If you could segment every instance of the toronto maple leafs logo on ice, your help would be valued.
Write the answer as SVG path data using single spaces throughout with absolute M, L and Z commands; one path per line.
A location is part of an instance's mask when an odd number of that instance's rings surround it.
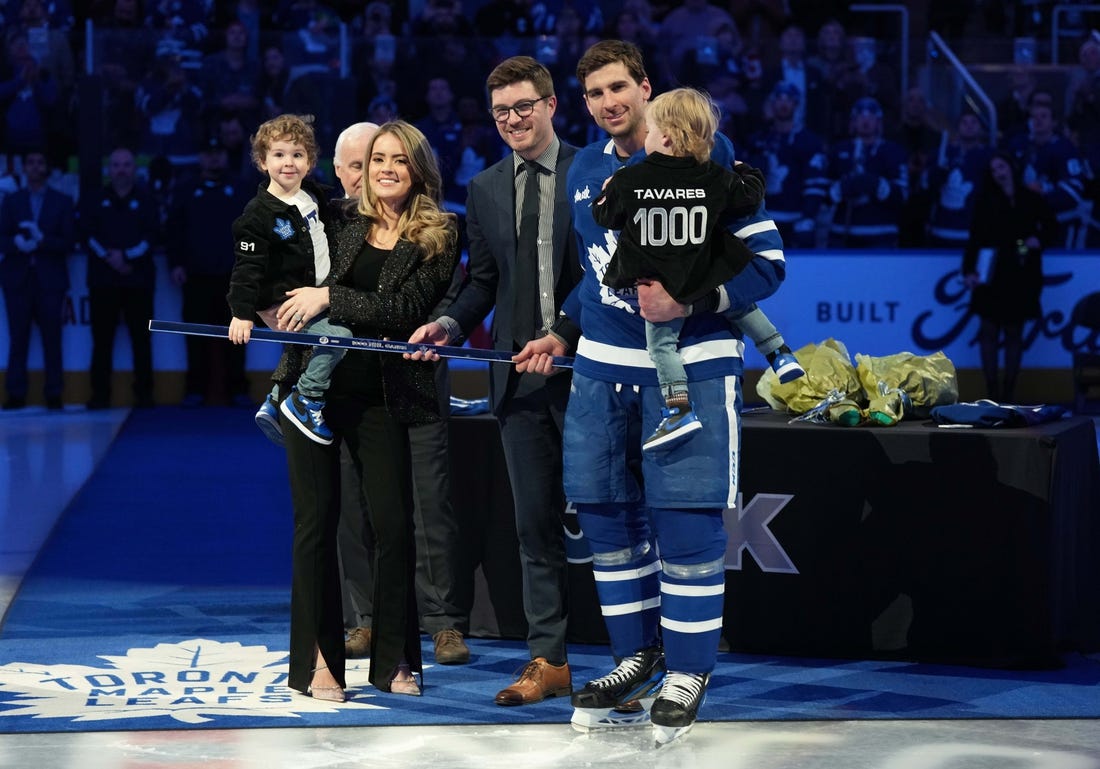
M 217 717 L 293 717 L 303 713 L 337 712 L 337 705 L 297 694 L 287 686 L 287 652 L 204 639 L 194 639 L 150 648 L 132 648 L 123 656 L 99 655 L 109 664 L 105 667 L 68 664 L 8 663 L 0 667 L 0 717 L 62 718 L 82 722 L 116 719 L 165 717 L 189 724 L 205 723 Z M 347 702 L 339 708 L 384 709 L 364 702 Z

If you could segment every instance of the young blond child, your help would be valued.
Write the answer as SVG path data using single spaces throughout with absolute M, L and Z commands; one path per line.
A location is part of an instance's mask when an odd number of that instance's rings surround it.
M 593 219 L 604 228 L 621 229 L 618 244 L 602 281 L 611 288 L 628 288 L 648 280 L 659 280 L 673 298 L 689 306 L 735 275 L 755 256 L 729 229 L 731 222 L 754 213 L 763 201 L 765 185 L 762 173 L 739 162 L 732 171 L 709 160 L 718 126 L 718 108 L 706 94 L 691 88 L 680 88 L 657 96 L 647 108 L 646 159 L 612 175 L 592 207 Z M 683 318 L 661 323 L 646 322 L 647 350 L 655 366 L 666 404 L 659 426 L 643 443 L 643 451 L 666 450 L 682 444 L 702 427 L 691 406 L 685 367 L 677 349 Z M 729 318 L 760 345 L 763 336 L 753 333 L 763 325 L 779 335 L 757 307 L 729 314 Z
M 325 229 L 326 211 L 323 189 L 308 177 L 318 161 L 318 148 L 312 126 L 312 117 L 284 114 L 262 123 L 252 138 L 252 160 L 269 177 L 232 226 L 236 259 L 227 296 L 232 314 L 228 337 L 235 344 L 248 343 L 256 316 L 271 328 L 277 325 L 276 314 L 290 289 L 320 285 L 328 275 L 330 265 L 328 240 Z M 278 409 L 312 441 L 331 445 L 333 437 L 321 414 L 332 371 L 346 352 L 340 348 L 315 346 L 309 364 L 280 407 L 277 383 L 255 416 L 256 425 L 277 445 L 284 444 Z M 327 312 L 312 318 L 290 318 L 290 330 L 328 336 L 351 337 L 350 329 L 329 322 Z

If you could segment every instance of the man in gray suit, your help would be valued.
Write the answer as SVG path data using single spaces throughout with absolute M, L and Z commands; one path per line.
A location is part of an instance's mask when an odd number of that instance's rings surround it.
M 487 77 L 486 88 L 497 129 L 513 153 L 470 180 L 467 199 L 468 275 L 456 298 L 439 319 L 420 327 L 409 339 L 414 343 L 449 344 L 468 335 L 493 309 L 492 338 L 496 350 L 519 352 L 532 340 L 552 333 L 573 349 L 580 330 L 566 319 L 559 320 L 559 308 L 581 275 L 564 181 L 576 149 L 561 142 L 554 132 L 553 119 L 557 104 L 550 71 L 529 56 L 515 56 L 500 63 Z M 567 565 L 563 538 L 562 429 L 571 376 L 567 370 L 549 376 L 517 372 L 511 364 L 492 364 L 490 371 L 490 401 L 499 425 L 513 495 L 519 544 L 530 659 L 515 682 L 495 695 L 497 705 L 523 705 L 572 692 L 565 642 Z M 410 357 L 435 358 L 433 353 L 417 353 Z

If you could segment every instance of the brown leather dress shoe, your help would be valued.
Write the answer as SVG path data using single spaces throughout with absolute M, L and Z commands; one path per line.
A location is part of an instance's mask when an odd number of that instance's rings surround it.
M 570 670 L 567 662 L 555 667 L 543 657 L 537 657 L 528 663 L 521 672 L 516 682 L 498 693 L 495 698 L 496 704 L 507 706 L 521 705 L 539 702 L 547 697 L 569 695 L 572 691 Z
M 434 644 L 434 655 L 437 663 L 445 665 L 456 665 L 469 663 L 470 657 L 470 651 L 463 639 L 462 633 L 452 628 L 448 628 L 438 632 L 433 636 Z
M 371 632 L 371 628 L 367 627 L 358 627 L 351 630 L 345 642 L 345 656 L 348 658 L 365 658 L 370 656 Z

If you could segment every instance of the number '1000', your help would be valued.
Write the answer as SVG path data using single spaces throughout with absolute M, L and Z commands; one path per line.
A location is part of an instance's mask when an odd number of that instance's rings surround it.
M 658 208 L 642 208 L 637 211 L 633 220 L 640 231 L 640 245 L 658 247 L 667 245 L 680 246 L 691 244 L 698 245 L 704 243 L 707 226 L 707 210 L 705 206 L 695 206 L 690 208 L 679 206 L 670 209 Z

